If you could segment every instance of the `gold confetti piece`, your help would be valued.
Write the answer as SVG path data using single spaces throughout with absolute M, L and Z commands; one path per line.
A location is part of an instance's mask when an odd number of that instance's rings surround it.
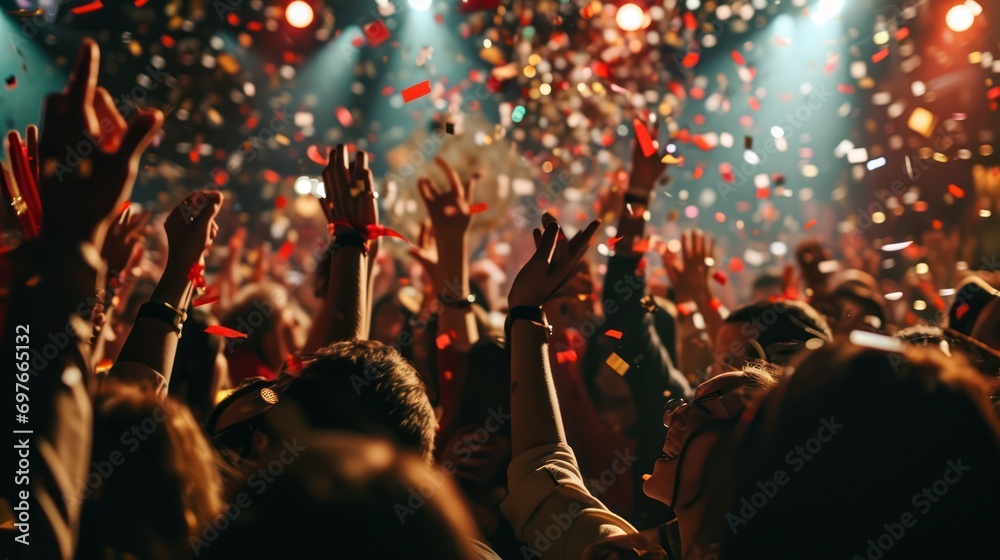
M 662 163 L 671 164 L 675 165 L 683 162 L 683 158 L 677 158 L 670 154 L 666 154 L 661 160 Z
M 907 122 L 907 126 L 912 130 L 922 135 L 927 138 L 931 137 L 937 119 L 933 113 L 921 107 L 916 107 L 910 116 Z
M 610 367 L 617 373 L 622 376 L 626 374 L 630 368 L 630 365 L 622 358 L 618 354 L 613 352 L 607 359 L 606 364 Z

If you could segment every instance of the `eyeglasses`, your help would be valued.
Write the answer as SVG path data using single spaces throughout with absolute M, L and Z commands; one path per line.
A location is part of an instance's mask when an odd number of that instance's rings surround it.
M 716 391 L 689 402 L 683 398 L 675 398 L 668 401 L 663 408 L 663 426 L 669 427 L 668 419 L 679 409 L 687 405 L 693 405 L 700 412 L 703 419 L 725 420 L 738 417 L 746 406 L 743 395 L 744 391 L 741 389 L 727 392 Z

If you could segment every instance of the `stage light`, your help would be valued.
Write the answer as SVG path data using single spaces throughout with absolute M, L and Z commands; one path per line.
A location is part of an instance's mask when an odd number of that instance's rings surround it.
M 309 194 L 313 191 L 313 186 L 312 182 L 309 177 L 303 176 L 297 178 L 294 184 L 294 189 L 296 193 L 303 196 Z
M 642 27 L 645 17 L 643 10 L 635 4 L 628 3 L 621 6 L 617 12 L 616 17 L 616 22 L 621 29 L 625 31 L 636 31 Z
M 417 11 L 425 11 L 431 7 L 433 0 L 407 0 L 410 7 Z
M 817 9 L 811 16 L 814 22 L 819 25 L 823 25 L 827 21 L 836 17 L 841 11 L 844 5 L 844 0 L 820 0 L 818 4 Z
M 314 15 L 312 7 L 307 3 L 301 0 L 295 0 L 287 6 L 285 15 L 288 23 L 292 26 L 298 28 L 304 28 L 310 25 L 313 21 Z
M 946 25 L 953 31 L 958 32 L 962 32 L 968 29 L 972 26 L 975 16 L 972 10 L 966 4 L 959 4 L 951 8 L 946 15 Z

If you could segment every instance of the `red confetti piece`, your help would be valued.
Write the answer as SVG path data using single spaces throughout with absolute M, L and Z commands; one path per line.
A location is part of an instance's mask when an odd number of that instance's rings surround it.
M 194 284 L 196 288 L 203 288 L 207 285 L 203 275 L 204 265 L 196 262 L 191 268 L 188 273 L 187 279 Z
M 639 254 L 647 252 L 649 249 L 649 239 L 637 239 L 633 244 L 632 251 Z
M 247 30 L 255 32 L 260 31 L 264 28 L 262 22 L 256 21 L 252 21 L 247 23 Z
M 748 99 L 748 103 L 752 110 L 757 111 L 759 111 L 761 107 L 759 100 L 755 97 L 751 97 Z
M 691 316 L 693 311 L 690 306 L 686 301 L 681 303 L 677 304 L 677 309 L 683 316 Z
M 948 192 L 956 198 L 963 198 L 965 193 L 963 189 L 957 185 L 953 184 L 948 184 Z
M 328 165 L 329 161 L 327 157 L 325 147 L 322 151 L 317 145 L 310 145 L 307 149 L 307 157 L 314 163 L 324 166 Z
M 970 307 L 968 303 L 962 303 L 956 310 L 956 319 L 960 319 L 969 311 Z
M 896 41 L 901 41 L 910 36 L 910 32 L 908 27 L 902 27 L 896 31 L 895 35 Z
M 471 205 L 469 211 L 470 215 L 480 213 L 485 211 L 489 208 L 486 203 L 478 203 Z
M 693 173 L 693 177 L 695 180 L 699 179 L 703 176 L 704 172 L 703 168 L 701 166 L 697 166 L 694 171 Z
M 79 15 L 94 12 L 99 10 L 103 8 L 104 6 L 101 0 L 95 0 L 91 2 L 80 6 L 72 8 L 71 11 L 74 14 Z
M 176 42 L 174 38 L 168 35 L 163 35 L 161 38 L 161 42 L 165 48 L 172 48 L 175 46 Z M 232 12 L 230 15 L 234 15 Z
M 210 305 L 215 303 L 219 301 L 220 296 L 216 294 L 217 295 L 208 295 L 197 298 L 192 302 L 192 307 L 198 307 L 206 305 Z
M 621 340 L 623 333 L 620 331 L 613 329 L 608 329 L 604 334 L 609 337 L 616 339 Z
M 697 65 L 700 59 L 700 54 L 696 52 L 691 52 L 686 54 L 682 60 L 682 65 L 688 68 L 692 68 Z
M 285 241 L 279 249 L 278 254 L 279 259 L 283 261 L 287 261 L 291 256 L 294 251 L 295 247 L 294 243 L 290 241 Z
M 805 231 L 809 231 L 811 229 L 816 225 L 817 221 L 816 219 L 811 219 L 806 223 L 804 227 Z
M 240 338 L 247 339 L 248 335 L 233 329 L 218 325 L 214 325 L 206 328 L 204 332 L 209 334 L 221 336 L 228 338 Z
M 226 20 L 231 26 L 235 26 L 239 24 L 239 16 L 234 12 L 229 12 L 227 15 Z
M 684 21 L 685 27 L 689 30 L 693 30 L 697 28 L 698 23 L 696 18 L 693 12 L 689 11 L 684 14 Z
M 393 229 L 382 226 L 368 225 L 367 228 L 369 238 L 388 237 L 398 238 L 412 245 L 403 235 Z
M 995 100 L 1000 99 L 1000 86 L 996 86 L 987 91 L 987 95 L 988 99 L 992 101 Z
M 405 104 L 414 100 L 429 94 L 431 91 L 430 80 L 426 80 L 402 90 L 401 93 Z
M 599 61 L 594 63 L 593 68 L 594 74 L 599 77 L 605 79 L 610 79 L 610 73 L 607 64 Z
M 853 94 L 855 91 L 855 86 L 848 84 L 838 84 L 837 89 L 840 93 L 847 94 Z
M 376 20 L 367 24 L 363 28 L 363 32 L 368 41 L 369 46 L 376 47 L 389 39 L 391 34 L 385 23 L 381 20 Z
M 738 51 L 733 50 L 731 55 L 735 63 L 739 66 L 745 66 L 745 60 L 742 54 Z
M 344 127 L 349 127 L 353 125 L 353 116 L 349 109 L 342 106 L 337 108 L 336 112 L 336 116 L 340 124 Z
M 442 333 L 436 337 L 435 342 L 436 340 L 436 345 L 439 350 L 442 350 L 447 347 L 451 344 L 451 338 L 448 333 Z
M 612 250 L 614 250 L 616 246 L 624 237 L 625 236 L 618 236 L 620 237 L 612 238 L 608 239 L 607 244 L 608 248 Z
M 557 352 L 556 357 L 557 363 L 561 364 L 568 363 L 575 363 L 578 359 L 577 353 L 573 350 L 563 351 Z
M 287 205 L 287 198 L 282 195 L 278 195 L 275 199 L 274 203 L 276 208 L 280 209 L 284 209 Z
M 633 123 L 637 140 L 639 143 L 645 157 L 649 157 L 657 152 L 653 142 L 652 137 L 647 129 L 640 119 L 634 118 Z
M 703 151 L 711 151 L 713 148 L 712 144 L 701 135 L 694 135 L 691 139 L 696 146 Z
M 715 271 L 712 276 L 715 281 L 721 285 L 726 285 L 728 279 L 724 272 L 720 271 Z
M 744 264 L 741 258 L 734 257 L 730 259 L 729 267 L 732 272 L 736 273 L 741 272 L 744 268 Z
M 722 302 L 717 298 L 714 297 L 710 299 L 709 304 L 712 309 L 716 311 L 718 311 L 722 306 Z
M 938 230 L 942 229 L 944 223 L 940 220 L 934 219 L 931 224 L 933 229 Z
M 884 48 L 872 55 L 871 59 L 873 63 L 878 63 L 888 57 L 889 53 L 889 48 Z
M 138 8 L 141 7 L 146 6 L 144 5 L 148 4 L 149 0 L 134 0 L 134 6 Z

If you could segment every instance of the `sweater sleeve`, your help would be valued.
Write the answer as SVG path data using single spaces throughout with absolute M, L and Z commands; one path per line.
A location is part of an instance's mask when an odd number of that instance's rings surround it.
M 531 557 L 529 552 L 546 559 L 580 559 L 588 546 L 608 538 L 636 533 L 636 529 L 624 519 L 610 511 L 586 489 L 572 450 L 567 445 L 553 444 L 531 448 L 513 458 L 508 469 L 509 494 L 501 505 L 501 510 L 513 527 L 515 536 L 526 543 L 525 557 Z

